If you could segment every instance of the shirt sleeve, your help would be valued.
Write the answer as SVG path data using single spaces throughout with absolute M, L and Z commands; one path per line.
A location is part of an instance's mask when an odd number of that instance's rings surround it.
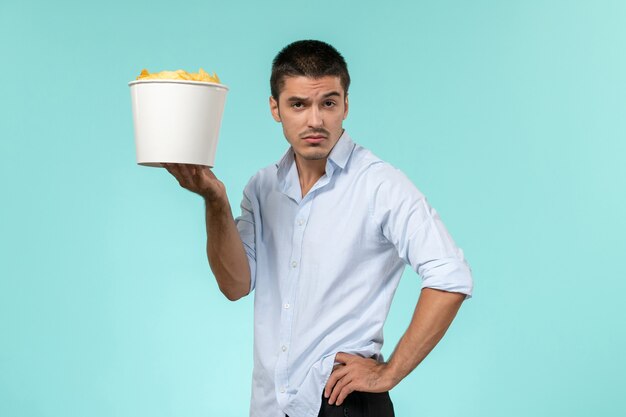
M 245 187 L 241 204 L 241 215 L 236 218 L 235 222 L 247 256 L 251 273 L 250 292 L 254 291 L 256 280 L 256 242 L 255 215 L 254 202 L 257 201 L 254 189 L 254 178 L 252 178 Z
M 464 257 L 463 251 L 457 247 L 437 213 L 429 204 L 424 196 L 401 171 L 385 164 L 380 164 L 375 175 L 377 179 L 374 195 L 372 214 L 385 238 L 395 246 L 401 259 L 422 277 L 422 288 L 430 288 L 466 294 L 466 298 L 472 297 L 473 281 L 470 268 Z

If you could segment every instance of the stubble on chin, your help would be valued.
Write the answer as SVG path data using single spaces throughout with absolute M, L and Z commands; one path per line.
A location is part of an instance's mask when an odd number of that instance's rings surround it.
M 324 153 L 320 152 L 321 153 L 315 153 L 311 154 L 301 155 L 303 159 L 312 161 L 315 160 L 319 160 L 324 159 L 328 157 L 328 153 Z

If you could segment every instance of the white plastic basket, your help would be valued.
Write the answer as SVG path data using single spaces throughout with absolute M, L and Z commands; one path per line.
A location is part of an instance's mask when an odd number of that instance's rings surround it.
M 179 163 L 205 165 L 213 168 L 218 140 L 218 136 L 228 88 L 223 84 L 181 80 L 137 80 L 129 83 L 131 95 L 136 148 L 137 164 L 158 167 L 165 163 Z

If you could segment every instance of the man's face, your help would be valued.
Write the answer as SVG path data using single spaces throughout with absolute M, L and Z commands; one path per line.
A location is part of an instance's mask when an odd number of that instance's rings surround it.
M 284 135 L 293 148 L 297 158 L 301 158 L 305 160 L 317 160 L 326 159 L 343 132 L 342 122 L 348 115 L 348 101 L 340 82 L 340 78 L 335 76 L 327 76 L 320 78 L 312 78 L 301 76 L 295 77 L 286 77 L 277 102 L 274 98 L 270 96 L 270 106 L 272 114 L 275 120 L 282 123 Z

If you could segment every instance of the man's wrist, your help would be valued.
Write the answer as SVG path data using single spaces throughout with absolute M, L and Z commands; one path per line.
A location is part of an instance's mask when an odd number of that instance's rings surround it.
M 383 373 L 383 384 L 387 390 L 391 390 L 393 388 L 402 380 L 404 376 L 393 361 L 391 361 L 384 364 Z
M 208 210 L 215 214 L 224 211 L 229 211 L 230 205 L 227 197 L 225 196 L 215 197 L 217 196 L 211 195 L 212 196 L 203 195 L 204 202 L 207 209 Z

